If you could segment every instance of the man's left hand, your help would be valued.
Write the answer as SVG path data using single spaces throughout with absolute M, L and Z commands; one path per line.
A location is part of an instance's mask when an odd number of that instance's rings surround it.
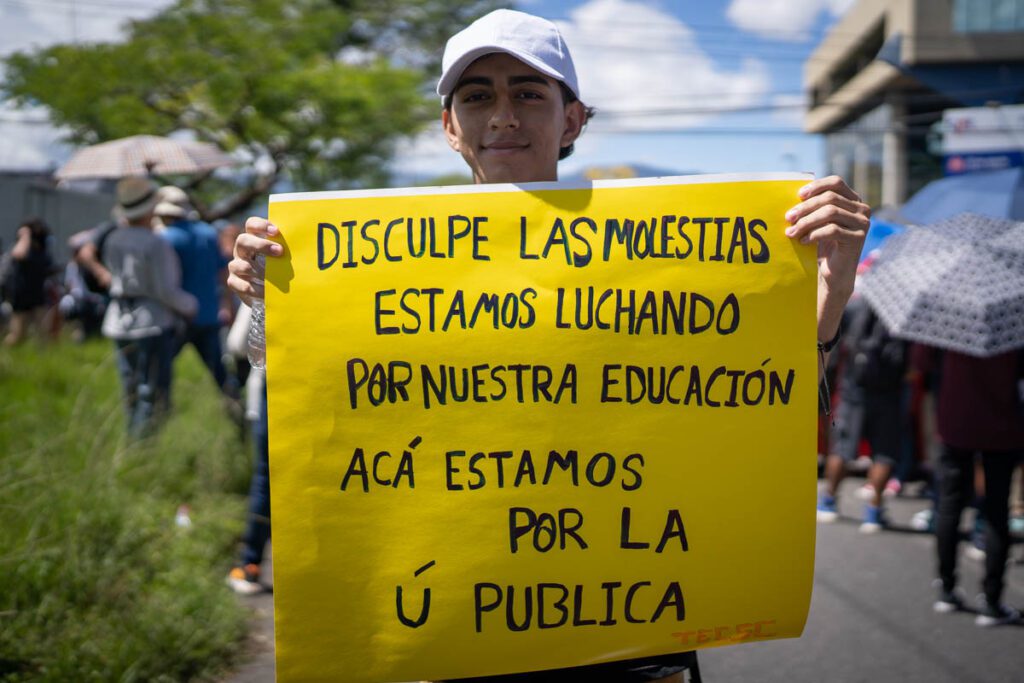
M 839 176 L 830 176 L 813 181 L 798 191 L 802 201 L 787 212 L 785 218 L 792 224 L 786 231 L 787 235 L 805 244 L 816 243 L 818 252 L 819 279 L 828 291 L 843 297 L 848 298 L 853 289 L 855 275 L 870 221 L 871 209 Z

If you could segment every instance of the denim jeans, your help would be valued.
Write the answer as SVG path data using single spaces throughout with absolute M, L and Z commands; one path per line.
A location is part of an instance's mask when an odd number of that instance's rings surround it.
M 165 409 L 168 389 L 165 379 L 170 377 L 171 353 L 171 332 L 132 340 L 115 340 L 118 368 L 121 380 L 129 436 L 136 438 L 144 437 L 155 431 L 157 419 Z
M 260 409 L 260 417 L 253 422 L 252 432 L 254 449 L 253 469 L 249 497 L 249 514 L 243 539 L 242 564 L 261 564 L 266 543 L 271 534 L 270 513 L 270 488 L 268 454 L 267 396 L 264 388 Z
M 186 344 L 192 344 L 211 374 L 219 389 L 224 390 L 227 379 L 227 374 L 223 361 L 221 344 L 218 325 L 189 325 L 175 337 L 174 358 L 178 355 Z

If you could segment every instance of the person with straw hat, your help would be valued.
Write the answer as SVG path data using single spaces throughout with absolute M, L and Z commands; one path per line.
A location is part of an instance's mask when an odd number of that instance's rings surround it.
M 153 233 L 151 225 L 159 198 L 156 185 L 146 178 L 128 177 L 119 182 L 116 189 L 117 202 L 113 211 L 114 218 L 121 224 L 107 238 L 104 249 L 104 261 L 111 274 L 110 304 L 104 317 L 102 333 L 116 343 L 118 369 L 121 377 L 129 436 L 137 438 L 152 434 L 159 414 L 165 408 L 170 376 L 172 334 L 179 318 L 191 319 L 195 314 L 198 305 L 194 297 L 181 289 L 177 258 L 171 246 Z

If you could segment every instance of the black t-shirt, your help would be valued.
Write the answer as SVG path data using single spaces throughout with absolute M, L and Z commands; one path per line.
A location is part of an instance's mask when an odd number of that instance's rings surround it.
M 52 271 L 53 265 L 49 252 L 44 248 L 33 244 L 26 258 L 21 260 L 14 259 L 10 265 L 11 270 L 6 288 L 13 309 L 20 312 L 32 310 L 45 305 L 45 281 Z

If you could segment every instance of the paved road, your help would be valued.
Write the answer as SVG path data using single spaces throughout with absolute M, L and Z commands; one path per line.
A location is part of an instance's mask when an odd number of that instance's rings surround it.
M 253 623 L 244 664 L 234 673 L 225 679 L 225 683 L 275 683 L 273 601 L 272 593 L 265 593 L 238 598 L 253 610 Z M 262 579 L 271 586 L 273 581 L 272 542 L 268 544 L 262 569 Z
M 867 537 L 858 532 L 861 504 L 852 493 L 864 480 L 852 477 L 845 482 L 839 511 L 844 515 L 836 524 L 818 526 L 816 568 L 811 608 L 804 635 L 798 639 L 758 643 L 701 651 L 700 661 L 704 682 L 713 683 L 740 681 L 803 683 L 868 683 L 895 681 L 901 683 L 1024 683 L 1024 627 L 980 629 L 973 625 L 973 614 L 933 614 L 934 541 L 930 535 L 909 531 L 909 516 L 928 505 L 924 500 L 902 498 L 891 501 L 890 510 L 896 529 Z M 257 623 L 250 662 L 228 679 L 228 683 L 274 683 L 271 596 L 245 599 L 255 607 Z M 1018 561 L 1008 567 L 1006 601 L 1024 608 L 1024 563 Z M 962 584 L 972 597 L 979 585 L 983 568 L 980 562 L 960 557 Z M 1019 561 L 1024 555 L 1024 546 L 1016 545 L 1011 556 Z
M 708 683 L 729 681 L 790 682 L 832 681 L 846 683 L 893 681 L 904 683 L 1007 683 L 1024 681 L 1024 627 L 981 629 L 973 625 L 974 614 L 937 615 L 933 612 L 934 540 L 931 535 L 908 531 L 910 515 L 928 505 L 926 501 L 898 498 L 889 505 L 896 530 L 869 536 L 858 533 L 861 504 L 851 493 L 863 480 L 852 479 L 845 482 L 840 509 L 844 517 L 832 525 L 818 525 L 815 577 L 811 608 L 804 634 L 800 639 L 759 643 L 708 651 L 700 655 L 702 674 Z M 1008 567 L 1005 601 L 1024 607 L 1024 564 L 1015 563 Z M 980 586 L 983 565 L 960 555 L 961 584 L 973 599 Z M 1024 549 L 1018 544 L 1011 552 L 1012 558 L 1020 558 Z

